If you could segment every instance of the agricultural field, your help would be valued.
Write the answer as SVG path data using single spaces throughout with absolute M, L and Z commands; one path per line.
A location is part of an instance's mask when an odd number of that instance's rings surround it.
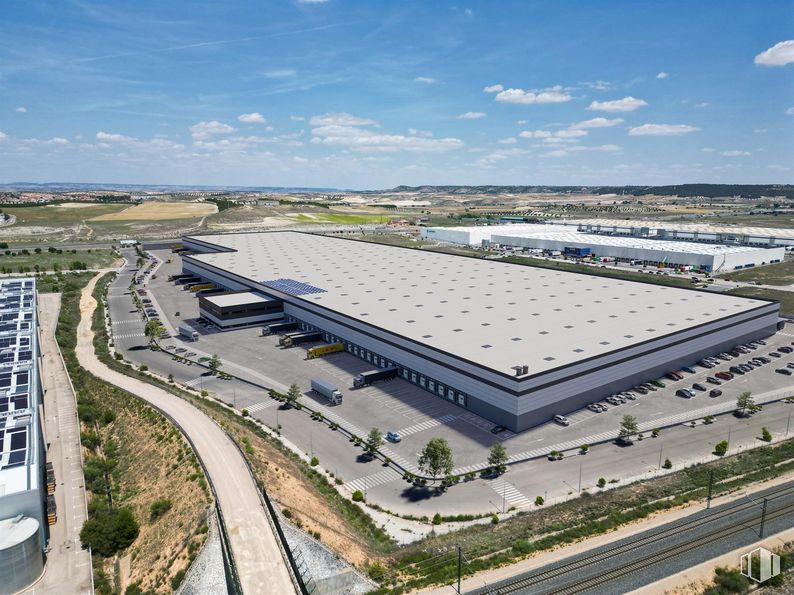
M 217 212 L 217 206 L 211 203 L 185 202 L 145 202 L 119 211 L 97 215 L 90 221 L 121 221 L 125 222 L 136 221 L 162 221 L 203 217 Z
M 747 270 L 735 271 L 721 275 L 719 277 L 728 279 L 738 282 L 755 282 L 765 285 L 777 285 L 781 286 L 794 285 L 794 257 L 781 263 L 752 268 Z

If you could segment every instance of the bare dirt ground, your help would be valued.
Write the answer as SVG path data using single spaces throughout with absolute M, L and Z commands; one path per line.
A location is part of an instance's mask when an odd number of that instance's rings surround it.
M 89 221 L 157 221 L 203 217 L 217 212 L 217 206 L 211 203 L 171 202 L 146 202 L 125 209 L 116 213 L 108 213 L 94 217 Z

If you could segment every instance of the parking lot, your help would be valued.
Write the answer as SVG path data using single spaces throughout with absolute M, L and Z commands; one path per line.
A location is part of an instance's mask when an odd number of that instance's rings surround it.
M 287 349 L 279 348 L 277 336 L 261 337 L 259 327 L 225 331 L 198 324 L 198 300 L 192 293 L 167 281 L 168 275 L 181 272 L 180 258 L 173 256 L 173 262 L 163 264 L 156 279 L 149 281 L 148 288 L 158 304 L 169 304 L 162 313 L 175 329 L 180 322 L 189 322 L 200 332 L 200 340 L 194 344 L 174 338 L 174 345 L 196 352 L 221 354 L 223 361 L 250 370 L 254 374 L 274 380 L 283 387 L 295 382 L 302 388 L 306 399 L 314 401 L 316 406 L 326 406 L 332 420 L 342 420 L 358 435 L 365 435 L 371 427 L 401 433 L 402 443 L 389 445 L 397 460 L 404 460 L 411 469 L 419 450 L 431 436 L 445 436 L 451 443 L 459 470 L 483 463 L 489 447 L 496 441 L 503 442 L 512 456 L 561 445 L 573 448 L 602 434 L 616 431 L 623 415 L 632 414 L 641 423 L 651 424 L 677 417 L 682 421 L 696 417 L 701 409 L 733 404 L 740 393 L 746 390 L 758 395 L 792 387 L 791 378 L 774 372 L 794 360 L 793 354 L 784 354 L 770 363 L 720 385 L 721 396 L 713 398 L 697 390 L 693 399 L 675 396 L 676 391 L 699 383 L 712 389 L 717 387 L 706 382 L 706 378 L 759 355 L 767 356 L 775 346 L 792 343 L 794 330 L 783 331 L 768 340 L 768 344 L 730 361 L 722 361 L 713 369 L 694 366 L 695 373 L 682 372 L 683 380 L 661 379 L 666 386 L 644 395 L 633 393 L 635 398 L 617 406 L 601 401 L 608 409 L 600 413 L 584 409 L 567 415 L 571 425 L 566 427 L 549 423 L 515 435 L 508 430 L 496 435 L 490 433 L 495 424 L 398 378 L 353 391 L 351 387 L 354 374 L 371 369 L 371 365 L 345 352 L 311 360 L 306 359 L 306 351 L 312 344 Z M 325 399 L 309 390 L 310 379 L 318 376 L 333 383 L 343 392 L 344 403 L 331 407 Z M 165 262 L 172 255 L 167 250 L 154 253 Z

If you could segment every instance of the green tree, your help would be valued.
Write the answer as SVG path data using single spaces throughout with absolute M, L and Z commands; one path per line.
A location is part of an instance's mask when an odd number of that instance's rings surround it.
M 374 456 L 375 452 L 380 448 L 383 443 L 383 436 L 381 432 L 378 428 L 372 428 L 369 433 L 366 439 L 365 444 L 365 449 L 367 453 Z
M 293 383 L 289 388 L 286 396 L 287 404 L 291 406 L 295 405 L 301 396 L 301 392 L 300 388 L 297 384 Z
M 217 374 L 220 370 L 222 366 L 222 362 L 220 358 L 217 354 L 213 354 L 211 358 L 208 363 L 208 368 L 213 374 Z
M 624 442 L 629 443 L 631 442 L 631 437 L 637 434 L 638 430 L 638 426 L 636 418 L 631 415 L 624 415 L 620 424 L 619 439 Z
M 94 516 L 84 523 L 80 533 L 81 542 L 85 546 L 90 546 L 93 552 L 104 557 L 109 557 L 126 548 L 136 539 L 139 533 L 139 526 L 131 510 L 127 508 L 97 512 Z
M 150 320 L 145 324 L 144 334 L 149 340 L 150 346 L 154 341 L 159 335 L 160 331 L 160 324 L 156 321 Z
M 745 416 L 754 409 L 755 405 L 754 401 L 750 392 L 746 391 L 741 393 L 737 398 L 736 406 L 741 416 Z
M 493 444 L 490 450 L 488 458 L 488 463 L 497 473 L 502 474 L 507 470 L 506 464 L 508 460 L 507 450 L 501 442 L 498 442 Z
M 724 440 L 715 445 L 714 452 L 717 456 L 724 456 L 727 452 L 729 447 L 729 443 Z
M 770 442 L 772 441 L 772 436 L 770 432 L 767 427 L 762 427 L 762 436 L 761 438 L 763 441 Z
M 443 438 L 436 437 L 430 440 L 420 454 L 418 461 L 420 469 L 432 476 L 434 480 L 440 475 L 445 476 L 451 474 L 454 467 L 452 451 L 447 441 Z

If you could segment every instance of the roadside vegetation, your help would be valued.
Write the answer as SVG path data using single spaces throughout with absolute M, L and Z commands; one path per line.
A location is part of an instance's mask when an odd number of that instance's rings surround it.
M 103 248 L 80 250 L 72 249 L 64 250 L 56 246 L 15 249 L 10 249 L 3 242 L 0 246 L 1 261 L 0 272 L 7 273 L 29 274 L 33 273 L 46 272 L 76 271 L 107 267 L 118 257 L 114 249 Z
M 780 309 L 781 315 L 788 317 L 794 317 L 794 292 L 748 286 L 728 290 L 726 294 L 750 298 L 758 298 L 778 301 L 780 304 Z
M 79 302 L 81 291 L 92 274 L 62 275 L 59 282 L 49 285 L 62 291 L 62 301 L 56 336 L 77 395 L 84 459 L 85 484 L 89 494 L 89 517 L 81 530 L 81 541 L 92 548 L 95 586 L 99 594 L 123 593 L 126 585 L 128 593 L 170 593 L 181 579 L 206 538 L 206 515 L 212 500 L 205 477 L 190 446 L 175 427 L 157 411 L 131 395 L 93 376 L 80 367 L 75 353 L 77 324 L 80 318 Z
M 742 595 L 755 589 L 756 583 L 751 582 L 748 578 L 742 575 L 738 567 L 728 568 L 722 566 L 715 569 L 712 584 L 702 591 L 702 595 Z M 791 571 L 794 566 L 794 542 L 788 542 L 782 547 L 773 551 L 780 556 L 780 574 L 765 581 L 761 590 L 766 595 L 782 595 L 794 591 L 794 575 Z
M 794 284 L 794 257 L 781 263 L 774 264 L 726 273 L 718 276 L 736 282 L 750 282 L 759 283 L 763 285 L 778 285 L 782 286 Z

